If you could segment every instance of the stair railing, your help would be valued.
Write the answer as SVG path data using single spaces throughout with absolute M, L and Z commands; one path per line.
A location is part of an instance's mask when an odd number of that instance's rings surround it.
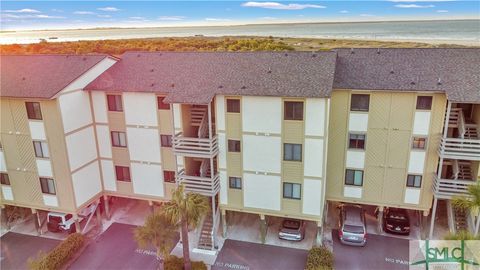
M 459 110 L 458 113 L 458 127 L 459 135 L 461 139 L 465 139 L 464 138 L 466 132 L 465 121 L 464 115 L 462 110 Z
M 206 138 L 208 134 L 208 121 L 207 112 L 204 112 L 203 116 L 198 129 L 198 138 Z

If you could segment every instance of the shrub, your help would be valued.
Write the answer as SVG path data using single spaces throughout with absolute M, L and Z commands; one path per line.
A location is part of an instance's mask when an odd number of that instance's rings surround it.
M 480 240 L 480 236 L 474 237 L 476 236 L 469 232 L 464 230 L 461 230 L 454 234 L 451 233 L 446 236 L 445 236 L 444 240 Z
M 61 269 L 76 253 L 84 244 L 85 238 L 81 233 L 75 233 L 71 235 L 48 253 L 42 252 L 39 253 L 36 259 L 29 259 L 28 262 L 29 268 L 33 270 L 54 270 Z
M 309 252 L 307 258 L 306 269 L 309 270 L 329 270 L 333 269 L 333 264 L 334 260 L 333 255 L 331 251 L 324 247 L 313 247 Z
M 165 259 L 164 264 L 164 270 L 183 270 L 184 268 L 184 263 L 183 258 L 180 258 L 172 255 Z M 192 266 L 192 270 L 207 270 L 207 267 L 203 261 L 193 261 L 191 262 Z

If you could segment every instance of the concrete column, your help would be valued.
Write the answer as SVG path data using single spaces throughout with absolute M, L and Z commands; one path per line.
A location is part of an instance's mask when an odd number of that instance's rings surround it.
M 151 215 L 152 214 L 154 213 L 154 208 L 153 201 L 149 200 L 148 202 Z
M 323 242 L 323 228 L 322 223 L 323 222 L 319 221 L 317 223 L 317 229 L 316 242 L 316 246 L 322 246 Z
M 38 235 L 41 235 L 42 233 L 40 226 L 41 223 L 40 220 L 37 210 L 32 208 L 31 210 L 32 212 L 35 228 L 37 232 Z
M 438 199 L 435 196 L 432 210 L 432 215 L 431 219 L 430 228 L 428 239 L 432 239 L 433 235 L 434 225 L 435 221 L 436 211 Z
M 225 238 L 227 237 L 227 229 L 226 214 L 226 210 L 222 209 L 221 212 L 222 231 L 222 235 L 224 239 Z
M 377 221 L 378 219 L 377 228 L 377 232 L 381 234 L 383 230 L 383 216 L 384 208 L 383 206 L 379 206 L 378 208 Z
M 426 239 L 427 237 L 427 230 L 428 218 L 429 212 L 430 211 L 426 210 L 424 212 L 423 210 L 423 215 L 421 215 L 420 227 L 421 233 L 421 239 Z
M 101 214 L 100 208 L 97 205 L 96 211 L 96 215 L 97 221 L 100 227 L 101 227 L 102 229 L 103 225 Z M 100 200 L 98 200 L 97 204 L 98 203 L 99 206 Z
M 2 204 L 0 207 L 0 223 L 2 226 L 6 226 L 8 225 L 7 222 L 7 214 L 5 208 L 4 204 L 3 206 Z
M 268 228 L 265 217 L 263 214 L 260 214 L 260 231 L 261 241 L 264 245 L 266 241 L 266 237 Z
M 111 216 L 110 215 L 109 203 L 108 196 L 106 195 L 104 195 L 103 198 L 104 205 L 105 215 L 108 221 L 109 219 L 110 221 Z
M 80 224 L 79 219 L 77 215 L 76 214 L 74 218 L 75 220 L 75 224 L 74 222 L 75 227 L 75 231 L 79 233 L 82 233 Z

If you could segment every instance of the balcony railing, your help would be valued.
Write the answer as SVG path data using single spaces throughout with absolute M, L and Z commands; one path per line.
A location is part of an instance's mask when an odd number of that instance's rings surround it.
M 480 140 L 476 139 L 470 139 L 448 138 L 442 138 L 441 141 L 439 151 L 439 155 L 444 158 L 454 159 L 473 160 L 480 160 Z
M 219 174 L 214 175 L 213 178 L 207 177 L 203 177 L 186 175 L 185 171 L 181 170 L 177 176 L 177 180 L 179 183 L 184 185 L 185 191 L 198 193 L 207 196 L 213 196 L 218 193 L 220 187 L 220 183 Z
M 440 198 L 446 199 L 450 199 L 455 196 L 469 196 L 468 190 L 468 186 L 477 184 L 472 180 L 466 180 L 444 179 L 439 179 L 437 175 L 434 175 L 433 190 L 435 197 Z
M 176 155 L 193 157 L 206 158 L 212 158 L 218 154 L 218 143 L 217 136 L 215 136 L 211 139 L 207 138 L 184 137 L 182 133 L 177 133 L 173 139 L 173 146 L 174 154 Z

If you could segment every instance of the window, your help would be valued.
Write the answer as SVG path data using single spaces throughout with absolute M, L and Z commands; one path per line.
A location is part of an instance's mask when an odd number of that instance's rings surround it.
M 347 185 L 362 186 L 363 184 L 363 171 L 361 170 L 355 170 L 347 169 L 346 171 L 345 180 L 345 184 Z
M 159 111 L 160 110 L 170 110 L 170 104 L 166 103 L 163 102 L 165 98 L 166 97 L 157 97 L 157 102 Z
M 238 99 L 227 99 L 227 112 L 232 113 L 240 113 L 240 100 Z
M 288 102 L 284 102 L 284 120 L 303 120 L 303 102 L 292 102 L 286 101 Z
M 238 140 L 228 140 L 228 151 L 231 152 L 241 152 L 241 148 L 240 141 Z
M 111 132 L 112 146 L 117 147 L 126 147 L 127 145 L 126 140 L 126 136 L 125 132 L 121 132 L 113 131 Z
M 412 187 L 419 188 L 421 187 L 422 177 L 421 175 L 408 175 L 407 178 L 407 187 Z
M 301 184 L 289 183 L 283 183 L 283 196 L 284 198 L 293 199 L 301 199 Z
M 164 181 L 167 182 L 171 183 L 175 183 L 175 172 L 173 171 L 168 171 L 164 170 L 163 172 L 164 176 Z
M 416 109 L 419 110 L 429 110 L 431 109 L 432 101 L 432 96 L 418 96 L 417 99 Z
M 365 134 L 349 134 L 349 149 L 365 149 Z
M 119 166 L 115 166 L 116 176 L 117 181 L 122 181 L 131 182 L 129 167 Z
M 241 189 L 242 187 L 241 182 L 241 178 L 239 177 L 229 177 L 229 187 L 233 189 Z
M 172 147 L 172 136 L 170 135 L 162 135 L 160 136 L 161 138 L 161 146 L 164 147 Z
M 33 141 L 34 150 L 35 152 L 35 156 L 41 158 L 48 158 L 49 156 L 48 146 L 46 142 L 38 141 Z
M 42 116 L 39 102 L 25 102 L 26 106 L 28 119 L 38 120 L 42 120 Z
M 425 149 L 426 147 L 426 138 L 418 137 L 413 137 L 412 144 L 412 149 Z
M 108 110 L 111 111 L 123 111 L 122 98 L 120 95 L 107 95 L 108 106 Z
M 7 173 L 0 173 L 0 183 L 3 185 L 10 185 L 9 177 Z
M 40 180 L 41 187 L 42 193 L 55 195 L 56 193 L 55 189 L 54 180 L 50 178 L 39 178 Z
M 350 110 L 353 111 L 369 111 L 369 95 L 363 94 L 352 94 L 351 99 L 351 105 Z
M 302 145 L 300 144 L 291 144 L 285 143 L 284 146 L 284 160 L 287 161 L 302 161 Z

